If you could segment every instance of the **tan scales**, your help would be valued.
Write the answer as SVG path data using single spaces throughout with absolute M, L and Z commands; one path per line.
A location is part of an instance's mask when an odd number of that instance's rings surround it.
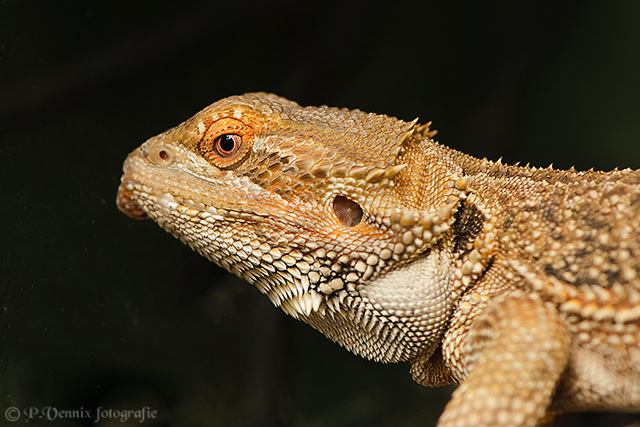
M 535 425 L 548 410 L 640 412 L 640 232 L 640 172 L 628 169 L 603 172 L 530 168 L 477 159 L 435 143 L 429 126 L 354 110 L 302 106 L 275 95 L 255 93 L 219 100 L 179 126 L 149 140 L 128 156 L 118 194 L 118 208 L 133 218 L 149 218 L 206 257 L 255 285 L 289 315 L 304 321 L 347 349 L 364 357 L 383 362 L 410 361 L 413 378 L 426 387 L 460 383 L 439 422 L 440 426 Z

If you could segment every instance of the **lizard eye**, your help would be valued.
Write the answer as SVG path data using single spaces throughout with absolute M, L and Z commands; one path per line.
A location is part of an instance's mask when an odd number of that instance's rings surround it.
M 214 149 L 220 156 L 225 157 L 230 157 L 234 155 L 237 151 L 241 149 L 242 143 L 242 136 L 235 134 L 225 134 L 217 137 L 214 141 Z
M 223 169 L 230 169 L 239 166 L 246 158 L 250 152 L 254 136 L 253 129 L 245 123 L 235 118 L 222 118 L 210 124 L 204 133 L 198 145 L 198 148 L 201 154 L 209 163 L 218 168 Z

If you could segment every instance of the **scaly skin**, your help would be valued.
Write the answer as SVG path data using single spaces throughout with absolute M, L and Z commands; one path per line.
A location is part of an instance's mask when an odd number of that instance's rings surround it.
M 132 218 L 149 218 L 204 256 L 255 285 L 288 314 L 307 323 L 352 352 L 382 362 L 410 361 L 413 378 L 428 387 L 460 382 L 438 425 L 444 426 L 535 425 L 548 409 L 571 411 L 598 410 L 640 412 L 640 233 L 640 171 L 582 172 L 512 166 L 473 158 L 433 142 L 429 126 L 347 109 L 304 107 L 274 95 L 256 93 L 227 98 L 211 105 L 181 125 L 145 142 L 128 156 L 118 194 L 118 207 Z

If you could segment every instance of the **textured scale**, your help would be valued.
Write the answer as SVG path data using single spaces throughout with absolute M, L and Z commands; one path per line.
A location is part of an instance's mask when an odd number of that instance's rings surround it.
M 302 320 L 357 355 L 383 362 L 410 361 L 413 378 L 428 387 L 460 382 L 438 425 L 444 426 L 535 425 L 548 410 L 640 412 L 640 233 L 640 171 L 582 172 L 512 166 L 473 158 L 435 143 L 429 126 L 355 110 L 302 106 L 274 95 L 256 93 L 219 100 L 182 124 L 147 141 L 128 156 L 118 194 L 118 207 L 132 218 L 150 218 L 202 255 L 255 285 L 289 315 Z

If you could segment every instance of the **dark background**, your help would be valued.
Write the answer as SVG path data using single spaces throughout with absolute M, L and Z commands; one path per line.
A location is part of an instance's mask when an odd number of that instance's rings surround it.
M 387 366 L 361 360 L 271 306 L 255 289 L 197 256 L 150 222 L 133 221 L 118 212 L 114 204 L 123 158 L 144 140 L 175 125 L 221 97 L 255 90 L 275 92 L 304 104 L 343 106 L 436 123 L 439 141 L 477 156 L 543 166 L 589 168 L 640 167 L 640 1 L 488 2 L 465 1 L 377 3 L 353 0 L 319 2 L 275 1 L 154 2 L 84 1 L 4 1 L 0 3 L 0 426 L 5 407 L 75 409 L 138 409 L 149 405 L 159 417 L 142 425 L 433 426 L 452 389 L 427 389 L 412 383 L 406 364 Z M 94 425 L 90 419 L 42 422 L 46 425 Z

